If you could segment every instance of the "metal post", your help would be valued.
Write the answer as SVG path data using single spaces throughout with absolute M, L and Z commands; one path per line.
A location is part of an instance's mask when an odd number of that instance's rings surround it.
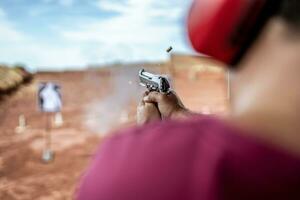
M 42 156 L 42 160 L 46 163 L 48 163 L 52 161 L 54 156 L 53 151 L 51 149 L 51 122 L 50 113 L 45 113 L 45 129 L 44 136 L 45 144 Z

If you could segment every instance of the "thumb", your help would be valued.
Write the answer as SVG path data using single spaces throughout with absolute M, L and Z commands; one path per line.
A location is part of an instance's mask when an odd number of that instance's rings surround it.
M 142 99 L 146 102 L 153 103 L 153 102 L 155 103 L 159 103 L 157 102 L 161 101 L 162 97 L 162 94 L 158 92 L 155 91 L 151 92 L 150 93 Z

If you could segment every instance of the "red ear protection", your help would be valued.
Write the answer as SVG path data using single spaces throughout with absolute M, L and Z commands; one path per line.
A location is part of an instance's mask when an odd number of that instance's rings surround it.
M 278 10 L 280 0 L 195 0 L 190 10 L 187 23 L 188 29 L 188 34 L 192 45 L 195 50 L 199 52 L 213 57 L 228 64 L 234 65 L 239 61 L 242 56 L 250 46 L 253 41 L 257 36 L 267 20 Z

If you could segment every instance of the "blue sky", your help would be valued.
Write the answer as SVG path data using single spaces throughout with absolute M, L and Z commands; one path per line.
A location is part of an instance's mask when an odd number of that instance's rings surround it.
M 80 69 L 92 64 L 101 64 L 117 62 L 135 62 L 144 60 L 149 61 L 162 60 L 168 58 L 165 49 L 173 45 L 174 51 L 186 53 L 191 51 L 185 36 L 185 27 L 184 22 L 191 0 L 0 0 L 0 62 L 10 64 L 19 63 L 23 63 L 32 69 L 45 70 L 58 70 L 74 68 Z

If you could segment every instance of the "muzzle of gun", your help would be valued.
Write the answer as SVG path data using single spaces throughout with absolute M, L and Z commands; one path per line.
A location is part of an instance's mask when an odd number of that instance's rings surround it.
M 147 72 L 143 69 L 142 68 L 139 72 L 140 85 L 146 87 L 150 91 L 156 91 L 162 93 L 168 93 L 170 90 L 170 84 L 167 78 L 167 77 L 160 75 L 153 74 L 149 72 Z

